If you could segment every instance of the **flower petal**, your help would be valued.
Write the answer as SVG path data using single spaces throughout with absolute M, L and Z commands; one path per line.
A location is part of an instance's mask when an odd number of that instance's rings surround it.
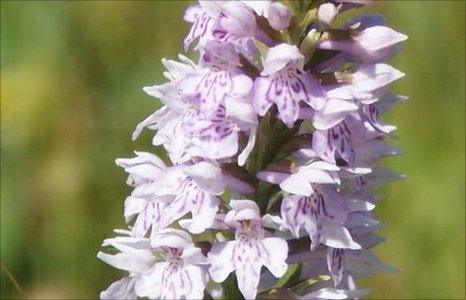
M 211 277 L 214 281 L 219 283 L 224 281 L 228 276 L 235 268 L 233 258 L 233 250 L 238 242 L 234 241 L 231 241 L 226 243 L 217 243 L 213 245 L 208 255 L 208 259 L 211 264 L 209 271 Z

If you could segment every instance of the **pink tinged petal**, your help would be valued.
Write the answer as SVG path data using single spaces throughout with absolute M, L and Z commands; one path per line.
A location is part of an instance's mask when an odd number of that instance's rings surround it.
M 260 212 L 258 207 L 256 203 L 250 200 L 235 200 L 231 199 L 229 205 L 233 209 L 229 211 L 225 217 L 225 223 L 231 227 L 236 227 L 238 221 L 245 220 L 253 220 L 259 223 L 261 222 Z
M 186 179 L 179 188 L 179 191 L 175 198 L 164 210 L 160 223 L 160 227 L 165 227 L 169 225 L 173 222 L 179 219 L 189 212 L 195 210 L 197 206 L 207 199 L 210 194 L 202 190 L 190 179 Z
M 311 183 L 332 184 L 340 183 L 338 177 L 325 169 L 321 169 L 321 167 L 328 168 L 333 166 L 330 164 L 326 164 L 322 162 L 313 162 L 311 164 L 299 167 L 298 172 L 291 175 L 280 184 L 280 187 L 284 190 L 290 193 L 299 195 L 308 196 L 312 194 L 313 190 Z M 336 170 L 340 170 L 336 167 L 332 167 Z
M 368 93 L 373 92 L 382 88 L 386 86 L 396 80 L 402 78 L 405 74 L 387 64 L 381 63 L 376 63 L 378 64 L 365 65 L 359 68 L 353 75 L 353 80 L 352 84 L 358 93 Z
M 242 209 L 235 214 L 234 218 L 235 222 L 241 221 L 244 220 L 251 220 L 255 221 L 260 222 L 261 220 L 260 216 L 256 209 Z M 230 220 L 230 215 L 227 214 L 225 220 L 227 224 L 231 225 L 233 224 Z
M 312 123 L 315 128 L 319 130 L 325 130 L 331 128 L 339 123 L 350 113 L 358 110 L 359 107 L 355 104 L 348 101 L 341 100 L 337 99 L 328 99 L 325 104 L 323 109 L 315 112 L 312 119 Z
M 265 16 L 268 20 L 271 27 L 276 30 L 281 30 L 285 29 L 289 26 L 291 19 L 291 15 L 288 11 L 286 7 L 282 4 L 278 2 L 270 2 L 270 4 L 267 9 L 267 15 Z
M 183 249 L 192 243 L 192 239 L 190 235 L 186 232 L 182 230 L 175 229 L 169 228 L 161 230 L 154 234 L 151 240 L 151 246 L 154 248 L 165 247 L 174 248 L 178 248 Z
M 146 200 L 144 199 L 133 197 L 128 197 L 125 199 L 124 206 L 124 215 L 126 223 L 130 222 L 133 217 L 143 211 L 145 206 Z
M 307 167 L 315 169 L 323 170 L 328 171 L 339 171 L 340 169 L 339 167 L 332 163 L 324 162 L 326 161 L 315 161 L 307 165 Z M 320 182 L 323 183 L 331 183 L 329 182 Z
M 336 224 L 327 223 L 324 227 L 323 225 L 322 243 L 330 247 L 335 248 L 361 249 L 361 246 L 355 242 L 351 236 L 350 232 L 344 227 L 340 225 Z
M 199 139 L 192 139 L 193 146 L 187 150 L 192 157 L 197 156 L 203 157 L 214 160 L 231 157 L 235 155 L 238 151 L 238 133 L 232 130 L 227 128 L 224 133 L 220 134 L 221 138 L 217 140 L 218 139 L 211 139 L 207 140 Z
M 293 194 L 308 196 L 312 194 L 313 190 L 310 181 L 305 177 L 300 174 L 296 173 L 291 175 L 282 182 L 280 184 L 280 188 L 283 190 Z
M 269 49 L 266 57 L 263 63 L 264 68 L 260 75 L 265 76 L 270 75 L 278 72 L 284 69 L 289 63 L 291 67 L 301 70 L 304 66 L 304 57 L 296 46 L 283 43 Z
M 185 229 L 194 234 L 199 234 L 209 228 L 213 225 L 218 208 L 219 202 L 217 198 L 213 195 L 208 195 L 203 199 L 196 199 L 196 203 L 193 203 L 191 210 L 192 215 L 192 219 L 187 219 L 179 221 L 180 226 Z
M 235 268 L 233 257 L 233 251 L 237 243 L 236 241 L 232 241 L 225 243 L 217 243 L 212 246 L 212 248 L 208 254 L 208 259 L 211 264 L 209 271 L 211 277 L 214 281 L 219 283 L 224 281 L 228 276 Z
M 149 178 L 154 179 L 159 178 L 166 168 L 166 166 L 162 160 L 157 156 L 151 153 L 145 152 L 134 152 L 138 156 L 128 159 L 118 159 L 115 161 L 117 165 L 124 168 L 126 172 L 145 178 Z
M 305 217 L 302 212 L 306 205 L 306 200 L 304 197 L 297 195 L 289 195 L 284 197 L 282 201 L 281 208 L 281 215 L 286 225 L 290 230 L 295 237 L 299 237 L 299 232 L 300 226 L 306 222 Z
M 191 5 L 193 6 L 189 6 L 185 11 L 183 16 L 183 20 L 184 20 L 191 23 L 195 22 L 199 15 L 202 11 L 201 7 L 198 5 Z
M 192 245 L 188 245 L 183 251 L 181 258 L 185 264 L 190 265 L 202 265 L 209 264 L 207 257 L 205 257 L 200 248 L 196 247 Z
M 262 217 L 262 227 L 265 227 L 277 230 L 283 231 L 287 230 L 287 227 L 284 221 L 278 216 L 267 214 Z
M 180 171 L 175 168 L 171 167 L 164 173 L 162 178 L 160 178 L 160 184 L 151 184 L 151 191 L 152 195 L 157 197 L 161 202 L 162 200 L 166 203 L 171 202 L 179 192 L 179 187 L 187 177 Z
M 245 240 L 247 241 L 238 242 L 233 253 L 233 258 L 235 263 L 237 282 L 238 280 L 238 287 L 245 299 L 255 299 L 257 292 L 257 287 L 259 283 L 260 276 L 260 272 L 262 265 L 263 256 L 267 254 L 267 250 L 262 247 L 261 243 L 256 240 Z
M 239 0 L 246 5 L 250 8 L 258 15 L 262 16 L 269 5 L 269 1 L 264 1 L 246 0 Z
M 143 205 L 137 217 L 132 229 L 132 235 L 136 237 L 144 237 L 150 227 L 152 226 L 152 230 L 158 231 L 159 227 L 159 222 L 161 218 L 161 212 L 163 208 L 164 204 L 160 203 L 157 201 L 144 201 Z
M 282 239 L 278 238 L 266 238 L 261 241 L 268 254 L 262 259 L 264 259 L 263 263 L 265 267 L 267 267 L 274 276 L 278 278 L 282 277 L 285 273 L 287 269 L 286 259 L 288 255 L 288 246 L 286 241 Z
M 241 124 L 258 125 L 258 118 L 253 106 L 247 101 L 229 96 L 224 97 L 225 102 L 226 116 L 229 118 L 239 122 Z
M 188 283 L 190 282 L 192 283 L 191 288 L 183 295 L 187 299 L 203 299 L 204 295 L 204 291 L 209 280 L 209 276 L 206 267 L 197 266 L 193 265 L 188 265 L 184 267 L 185 275 L 185 279 L 179 281 L 181 287 L 185 286 L 183 285 L 189 286 Z M 175 299 L 173 298 L 166 298 L 169 299 Z
M 250 194 L 254 193 L 255 189 L 254 188 L 250 183 L 229 174 L 223 174 L 223 179 L 225 183 L 226 186 L 234 192 L 237 192 L 243 194 Z
M 106 263 L 118 269 L 125 270 L 130 272 L 141 273 L 148 269 L 149 266 L 153 263 L 154 259 L 152 253 L 148 250 L 135 249 L 131 252 L 123 252 L 112 255 L 102 252 L 98 252 L 97 257 Z
M 236 37 L 254 37 L 256 25 L 255 17 L 248 7 L 237 2 L 231 2 L 227 1 L 222 7 L 222 11 L 223 15 L 219 21 L 220 26 Z
M 339 249 L 329 248 L 327 252 L 327 267 L 330 274 L 334 282 L 334 286 L 336 286 L 340 283 L 343 278 L 344 273 L 346 268 L 345 265 L 345 253 L 343 249 Z
M 236 200 L 232 199 L 229 203 L 230 207 L 235 211 L 239 211 L 245 209 L 250 209 L 259 213 L 259 208 L 255 202 L 251 200 Z
M 238 158 L 238 165 L 240 166 L 244 166 L 246 162 L 246 161 L 253 149 L 255 144 L 257 127 L 255 126 L 251 128 L 251 129 L 246 147 L 243 150 L 239 155 Z
M 137 277 L 123 277 L 123 278 L 113 283 L 105 290 L 100 293 L 100 299 L 106 300 L 107 299 L 136 299 L 137 297 L 135 293 L 135 284 L 137 280 Z
M 135 289 L 137 296 L 142 297 L 147 297 L 150 299 L 155 299 L 160 298 L 161 294 L 162 285 L 163 279 L 163 272 L 167 264 L 166 262 L 158 262 L 148 271 L 144 273 L 140 276 L 140 279 L 136 282 Z
M 190 44 L 198 37 L 210 36 L 212 27 L 214 21 L 207 13 L 203 13 L 202 9 L 198 9 L 198 11 L 194 13 L 195 12 L 189 12 L 188 19 L 192 20 L 193 24 L 188 34 L 184 40 L 184 48 L 186 52 L 189 48 Z M 196 8 L 191 9 L 194 10 Z
M 180 54 L 178 55 L 180 62 L 173 60 L 163 58 L 161 61 L 167 71 L 163 74 L 171 81 L 176 81 L 180 80 L 186 76 L 194 74 L 197 70 L 197 65 L 191 60 L 187 57 Z M 147 91 L 144 89 L 145 92 L 149 92 Z
M 171 115 L 171 113 L 168 108 L 168 107 L 164 106 L 158 110 L 154 113 L 149 116 L 139 123 L 132 134 L 132 140 L 136 140 L 137 138 L 145 127 L 148 127 L 156 125 L 160 122 L 165 119 Z
M 400 33 L 388 27 L 382 26 L 375 26 L 364 29 L 358 36 L 357 39 L 360 46 L 369 53 L 373 53 L 385 49 L 408 39 L 406 35 Z
M 222 70 L 207 73 L 197 85 L 197 90 L 200 94 L 201 99 L 201 103 L 200 107 L 202 112 L 203 112 L 209 116 L 211 116 L 218 107 L 223 99 L 224 95 L 230 92 L 234 86 L 231 74 L 227 70 Z
M 378 120 L 379 114 L 379 109 L 377 105 L 378 104 L 370 104 L 372 105 L 367 105 L 363 106 L 361 114 L 364 119 L 370 124 L 369 127 L 370 128 L 376 131 L 384 134 L 388 134 L 393 131 L 396 130 L 396 126 L 386 125 L 382 123 Z
M 324 107 L 327 100 L 327 95 L 325 91 L 317 80 L 310 75 L 301 75 L 300 78 L 304 84 L 305 88 L 305 92 L 309 95 L 307 97 L 303 97 L 303 101 L 310 105 L 314 110 L 320 110 Z
M 269 88 L 272 83 L 272 77 L 257 77 L 254 84 L 253 101 L 255 111 L 261 116 L 264 116 L 268 110 L 273 104 L 273 99 L 268 96 L 268 92 Z
M 270 86 L 268 91 L 267 96 L 276 103 L 278 110 L 278 116 L 290 129 L 294 124 L 294 122 L 298 119 L 299 111 L 299 105 L 300 101 L 309 102 L 309 96 L 306 92 L 305 85 L 303 81 L 303 77 L 294 76 L 290 78 L 285 78 L 284 75 L 276 77 Z
M 183 173 L 190 177 L 201 188 L 215 195 L 219 195 L 223 193 L 224 189 L 224 184 L 222 180 L 222 173 L 221 169 L 217 166 L 211 163 L 204 161 L 200 162 L 188 167 L 185 167 L 182 169 Z
M 201 299 L 204 293 L 204 291 L 208 278 L 206 273 L 203 267 L 190 265 L 184 265 L 177 261 L 170 262 L 170 260 L 163 271 L 163 280 L 160 299 Z
M 250 77 L 246 75 L 240 73 L 238 74 L 233 74 L 232 79 L 232 88 L 228 95 L 230 95 L 237 98 L 246 96 L 251 90 L 253 86 L 254 83 Z

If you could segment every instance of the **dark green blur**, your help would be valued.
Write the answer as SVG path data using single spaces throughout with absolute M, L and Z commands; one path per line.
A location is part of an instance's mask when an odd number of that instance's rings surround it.
M 29 298 L 96 298 L 99 292 L 123 274 L 96 259 L 101 240 L 112 235 L 112 228 L 123 228 L 123 201 L 129 190 L 125 185 L 126 176 L 114 163 L 114 158 L 131 156 L 134 149 L 155 151 L 150 142 L 152 134 L 146 130 L 136 142 L 131 142 L 130 135 L 137 122 L 154 110 L 159 104 L 141 91 L 141 86 L 163 82 L 161 57 L 175 58 L 188 27 L 181 18 L 183 10 L 190 2 L 161 1 L 153 2 L 8 2 L 1 4 L 1 261 L 10 270 Z M 465 3 L 461 1 L 385 1 L 361 11 L 383 12 L 392 27 L 410 36 L 392 64 L 408 75 L 394 86 L 394 91 L 410 96 L 410 100 L 395 107 L 384 119 L 398 126 L 399 139 L 393 142 L 405 151 L 403 156 L 387 159 L 386 165 L 407 175 L 406 180 L 389 184 L 384 190 L 385 197 L 377 207 L 377 214 L 385 225 L 381 232 L 388 240 L 376 248 L 377 255 L 399 270 L 398 274 L 380 275 L 362 282 L 363 286 L 374 287 L 373 298 L 464 298 L 465 204 Z M 1 277 L 1 298 L 20 296 L 2 270 Z

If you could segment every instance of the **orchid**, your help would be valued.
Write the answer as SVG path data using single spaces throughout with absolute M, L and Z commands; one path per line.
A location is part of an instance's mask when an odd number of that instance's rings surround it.
M 298 117 L 300 101 L 306 103 L 315 109 L 319 109 L 323 106 L 325 97 L 324 91 L 319 85 L 316 80 L 302 73 L 304 65 L 304 57 L 299 51 L 297 47 L 287 44 L 280 44 L 270 49 L 263 63 L 262 77 L 257 78 L 255 82 L 255 89 L 254 102 L 257 113 L 263 116 L 274 102 L 276 104 L 279 112 L 279 117 L 288 127 L 292 127 Z
M 115 163 L 128 173 L 127 183 L 132 189 L 124 204 L 124 217 L 129 228 L 116 232 L 124 235 L 105 240 L 102 246 L 114 248 L 109 253 L 99 252 L 98 257 L 105 262 L 128 273 L 100 294 L 101 299 L 134 299 L 142 296 L 151 299 L 200 299 L 208 296 L 253 299 L 279 296 L 301 299 L 345 299 L 362 297 L 370 292 L 356 287 L 357 278 L 394 270 L 375 258 L 370 249 L 384 241 L 374 232 L 381 226 L 374 213 L 377 202 L 383 197 L 376 189 L 402 176 L 379 166 L 384 157 L 400 154 L 400 150 L 387 142 L 397 128 L 383 121 L 380 116 L 394 104 L 407 98 L 390 93 L 389 85 L 405 75 L 386 61 L 407 37 L 388 26 L 380 15 L 361 15 L 342 23 L 339 28 L 333 25 L 341 12 L 366 5 L 371 1 L 201 1 L 187 9 L 184 18 L 191 26 L 184 41 L 185 50 L 193 49 L 198 58 L 190 59 L 180 53 L 178 60 L 162 59 L 167 82 L 143 87 L 144 92 L 160 101 L 162 105 L 137 125 L 133 135 L 134 140 L 147 128 L 156 132 L 151 142 L 158 153 L 135 151 L 135 157 L 117 159 Z
M 214 244 L 208 256 L 211 266 L 209 270 L 213 280 L 217 282 L 222 282 L 226 279 L 230 272 L 235 271 L 238 281 L 238 288 L 246 299 L 255 298 L 260 276 L 261 267 L 266 266 L 275 277 L 279 277 L 283 276 L 287 269 L 287 265 L 285 261 L 288 253 L 288 246 L 285 240 L 275 237 L 267 237 L 266 232 L 262 227 L 262 221 L 258 207 L 256 203 L 250 200 L 231 200 L 230 205 L 232 208 L 225 217 L 225 223 L 231 228 L 235 230 L 235 240 L 224 243 L 218 243 Z
M 129 272 L 129 276 L 117 281 L 101 294 L 102 298 L 114 299 L 120 296 L 124 298 L 148 297 L 150 299 L 179 299 L 183 297 L 189 299 L 202 297 L 208 280 L 207 266 L 208 262 L 199 248 L 195 247 L 189 234 L 181 230 L 169 229 L 160 230 L 153 238 L 151 243 L 150 239 L 138 238 L 117 237 L 113 239 L 105 240 L 103 246 L 111 246 L 120 251 L 118 254 L 112 255 L 100 251 L 98 257 L 107 263 L 115 267 Z M 161 259 L 152 253 L 157 250 L 166 259 Z

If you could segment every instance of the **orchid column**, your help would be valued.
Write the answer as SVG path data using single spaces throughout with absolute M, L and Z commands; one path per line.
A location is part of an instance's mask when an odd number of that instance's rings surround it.
M 366 5 L 368 1 L 344 0 L 323 1 L 304 0 L 299 1 L 200 1 L 186 10 L 184 18 L 192 26 L 184 41 L 185 51 L 191 49 L 198 54 L 196 62 L 180 54 L 177 60 L 162 59 L 167 83 L 145 87 L 143 91 L 161 101 L 162 106 L 138 125 L 133 135 L 134 140 L 145 127 L 155 131 L 152 145 L 165 148 L 167 160 L 147 152 L 135 152 L 136 157 L 115 160 L 129 175 L 127 183 L 134 188 L 124 203 L 124 216 L 129 229 L 115 231 L 118 236 L 104 241 L 102 247 L 113 247 L 112 254 L 99 252 L 98 257 L 110 265 L 127 272 L 126 276 L 115 282 L 99 295 L 103 299 L 133 299 L 146 296 L 150 299 L 244 298 L 269 297 L 313 299 L 342 299 L 363 297 L 369 291 L 356 289 L 357 278 L 392 269 L 376 259 L 369 249 L 384 240 L 373 232 L 380 226 L 372 211 L 380 197 L 373 190 L 401 176 L 378 166 L 384 156 L 400 154 L 398 149 L 386 144 L 385 139 L 393 136 L 394 126 L 384 124 L 378 119 L 393 103 L 406 98 L 388 92 L 388 85 L 405 75 L 386 63 L 406 36 L 386 26 L 380 15 L 364 15 L 348 20 L 339 27 L 331 25 L 341 11 Z

